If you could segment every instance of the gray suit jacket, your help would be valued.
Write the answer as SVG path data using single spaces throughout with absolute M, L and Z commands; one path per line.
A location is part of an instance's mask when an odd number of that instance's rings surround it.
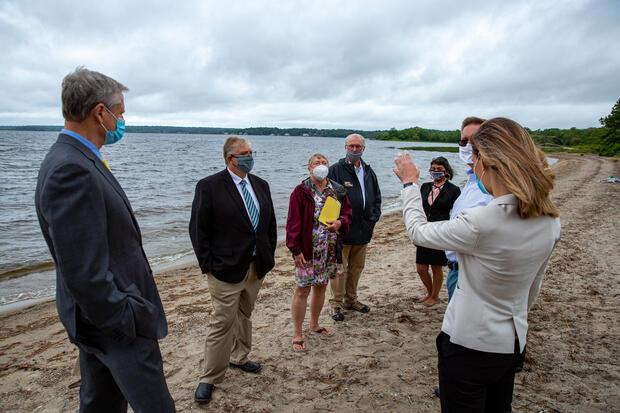
M 72 342 L 90 345 L 98 334 L 102 334 L 122 343 L 130 343 L 137 335 L 154 339 L 163 338 L 167 333 L 167 324 L 163 308 L 150 267 L 142 247 L 141 233 L 129 202 L 122 188 L 112 174 L 92 151 L 71 136 L 60 134 L 58 140 L 51 148 L 40 168 L 35 197 L 35 204 L 41 229 L 55 263 L 57 272 L 56 301 L 59 316 Z
M 471 349 L 495 353 L 513 353 L 516 333 L 522 352 L 526 342 L 527 324 L 527 314 L 539 292 L 545 270 L 552 251 L 560 237 L 560 222 L 558 218 L 543 216 L 521 219 L 517 212 L 517 198 L 511 194 L 495 198 L 488 205 L 464 210 L 453 220 L 427 223 L 423 209 L 418 186 L 414 184 L 402 190 L 404 220 L 411 241 L 417 245 L 437 249 L 451 250 L 457 253 L 459 268 L 459 276 L 455 292 L 446 310 L 441 330 L 450 336 L 450 341 Z

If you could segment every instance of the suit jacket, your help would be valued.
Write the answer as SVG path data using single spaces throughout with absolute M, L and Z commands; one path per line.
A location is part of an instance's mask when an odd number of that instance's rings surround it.
M 256 232 L 252 225 L 243 200 L 227 169 L 205 178 L 197 183 L 192 208 L 189 230 L 190 238 L 202 272 L 211 274 L 221 281 L 232 283 L 239 283 L 245 278 L 256 247 L 255 258 L 255 266 L 259 279 L 273 268 L 277 236 L 275 215 L 268 183 L 255 175 L 247 175 L 258 200 L 260 208 L 259 222 Z
M 444 316 L 442 331 L 449 335 L 452 342 L 474 350 L 497 353 L 514 353 L 515 333 L 522 352 L 526 342 L 527 324 L 527 314 L 539 292 L 545 270 L 552 251 L 560 237 L 560 219 L 547 216 L 520 218 L 517 212 L 517 198 L 511 194 L 496 198 L 487 205 L 464 210 L 453 221 L 427 222 L 422 206 L 419 188 L 415 184 L 402 190 L 404 220 L 410 239 L 417 245 L 437 249 L 448 249 L 456 252 L 459 264 L 459 275 L 456 289 Z
M 421 185 L 420 190 L 424 210 L 426 214 L 428 221 L 431 222 L 446 220 L 450 219 L 450 212 L 456 200 L 459 196 L 461 192 L 457 186 L 448 181 L 446 181 L 436 198 L 434 200 L 432 205 L 428 205 L 428 198 L 433 186 L 433 182 L 427 182 Z
M 167 325 L 164 311 L 150 267 L 142 246 L 141 233 L 130 204 L 122 188 L 112 174 L 90 149 L 71 136 L 60 134 L 58 140 L 51 148 L 40 168 L 35 197 L 35 203 L 40 226 L 56 266 L 56 302 L 59 316 L 72 342 L 89 343 L 93 335 L 103 334 L 125 344 L 134 340 L 137 335 L 154 339 L 164 338 L 167 333 Z

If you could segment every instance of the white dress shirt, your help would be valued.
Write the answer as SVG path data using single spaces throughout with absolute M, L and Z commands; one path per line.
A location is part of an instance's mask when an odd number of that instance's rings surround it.
M 364 211 L 365 207 L 365 195 L 364 176 L 364 172 L 363 165 L 360 159 L 360 164 L 359 168 L 357 167 L 347 159 L 348 162 L 351 163 L 354 168 L 358 181 L 359 181 L 361 190 L 363 203 L 362 208 Z
M 552 251 L 560 237 L 560 219 L 547 216 L 520 218 L 517 211 L 517 198 L 512 194 L 498 197 L 485 206 L 463 210 L 455 219 L 449 221 L 427 222 L 418 185 L 414 184 L 400 191 L 403 202 L 403 216 L 410 240 L 417 245 L 435 249 L 449 249 L 456 252 L 459 264 L 459 279 L 453 296 L 447 307 L 441 330 L 450 335 L 450 342 L 479 351 L 510 354 L 514 352 L 515 334 L 518 338 L 521 352 L 526 344 L 527 326 L 527 314 L 539 292 L 546 266 Z
M 250 212 L 247 205 L 242 191 L 241 182 L 243 180 L 245 180 L 246 185 L 245 185 L 253 201 L 258 212 L 260 213 L 260 206 L 258 200 L 250 182 L 248 175 L 247 174 L 245 178 L 241 178 L 238 176 L 227 167 L 227 169 L 232 178 L 234 183 L 240 194 L 246 208 L 249 217 L 251 217 Z
M 473 170 L 469 169 L 467 172 L 468 178 L 459 196 L 453 205 L 450 219 L 453 219 L 460 214 L 461 211 L 467 208 L 473 208 L 479 206 L 484 206 L 493 200 L 493 196 L 483 194 L 479 188 L 475 180 Z M 449 261 L 455 262 L 458 260 L 456 252 L 452 251 L 445 251 L 446 256 Z

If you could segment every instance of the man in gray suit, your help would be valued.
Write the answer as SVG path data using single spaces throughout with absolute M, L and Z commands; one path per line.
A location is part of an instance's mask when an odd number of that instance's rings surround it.
M 175 408 L 166 384 L 158 341 L 167 335 L 167 324 L 163 308 L 153 276 L 142 246 L 140 229 L 126 195 L 99 151 L 103 145 L 116 142 L 122 138 L 124 130 L 124 93 L 128 88 L 103 74 L 79 67 L 65 77 L 62 84 L 62 109 L 66 124 L 40 167 L 35 197 L 36 210 L 43 235 L 56 265 L 56 303 L 60 319 L 67 331 L 70 341 L 78 346 L 82 381 L 80 389 L 80 412 L 126 412 L 128 401 L 135 412 L 173 412 Z

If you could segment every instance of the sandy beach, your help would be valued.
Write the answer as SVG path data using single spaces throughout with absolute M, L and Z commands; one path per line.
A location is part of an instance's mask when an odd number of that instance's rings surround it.
M 267 275 L 253 314 L 254 340 L 251 358 L 264 366 L 257 376 L 230 369 L 223 384 L 217 386 L 210 404 L 201 407 L 193 401 L 211 307 L 206 280 L 195 263 L 155 274 L 168 319 L 170 333 L 160 343 L 169 387 L 178 411 L 301 412 L 311 411 L 340 412 L 439 412 L 439 400 L 432 392 L 437 383 L 435 337 L 439 332 L 448 297 L 444 286 L 440 295 L 441 303 L 429 310 L 412 299 L 423 294 L 423 286 L 414 269 L 415 248 L 408 240 L 400 212 L 383 216 L 377 226 L 360 284 L 360 300 L 372 307 L 369 314 L 347 313 L 344 323 L 334 323 L 324 308 L 321 321 L 336 333 L 331 339 L 307 334 L 308 353 L 292 352 L 290 305 L 294 285 L 292 257 L 281 242 L 277 248 L 275 268 Z M 553 166 L 557 179 L 553 196 L 562 213 L 562 239 L 552 256 L 540 295 L 529 317 L 528 351 L 523 372 L 516 376 L 513 403 L 514 412 L 620 412 L 620 323 L 620 223 L 616 206 L 620 205 L 620 184 L 599 183 L 597 179 L 620 174 L 620 164 L 612 159 L 568 154 L 553 154 L 560 160 Z M 0 315 L 0 412 L 55 412 L 78 411 L 78 388 L 68 388 L 77 379 L 73 372 L 77 352 L 58 319 L 54 301 Z

